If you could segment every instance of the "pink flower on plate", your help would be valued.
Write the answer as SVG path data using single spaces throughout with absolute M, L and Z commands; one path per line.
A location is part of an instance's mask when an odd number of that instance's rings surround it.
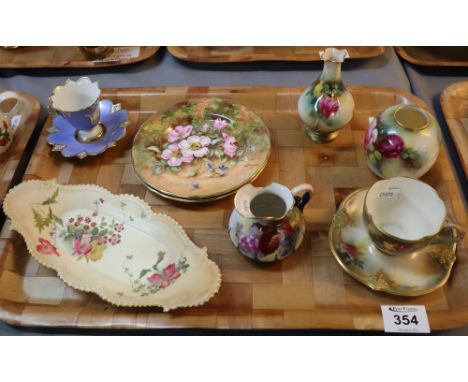
M 186 152 L 181 151 L 178 145 L 174 143 L 170 145 L 162 152 L 161 157 L 166 160 L 168 165 L 172 167 L 177 167 L 184 163 L 190 163 L 193 159 L 193 154 Z
M 189 125 L 185 126 L 176 126 L 176 127 L 169 130 L 168 135 L 168 140 L 171 144 L 172 143 L 179 141 L 187 137 L 191 134 L 193 127 L 192 125 Z
M 109 242 L 111 245 L 115 245 L 120 243 L 121 235 L 114 234 L 109 238 Z
M 164 269 L 162 273 L 155 273 L 147 279 L 151 283 L 156 283 L 160 282 L 160 289 L 163 289 L 170 285 L 173 281 L 180 277 L 181 273 L 177 270 L 176 265 L 173 263 L 164 268 Z
M 238 148 L 236 144 L 236 138 L 225 133 L 223 133 L 224 142 L 223 145 L 223 149 L 225 154 L 231 158 L 233 158 L 235 155 Z
M 339 103 L 340 102 L 333 97 L 326 96 L 324 96 L 320 99 L 319 104 L 319 110 L 321 114 L 324 118 L 329 118 L 334 116 L 336 112 L 338 112 L 340 107 Z
M 49 241 L 43 238 L 39 238 L 39 243 L 36 247 L 36 251 L 43 255 L 53 255 L 60 256 L 58 252 L 56 247 Z
M 228 126 L 228 122 L 225 120 L 220 118 L 216 118 L 218 119 L 214 120 L 212 124 L 215 129 L 220 130 L 221 130 L 227 127 Z
M 355 256 L 358 254 L 358 250 L 357 250 L 356 246 L 347 243 L 343 243 L 342 246 L 342 250 L 350 256 L 354 257 Z
M 116 223 L 114 227 L 114 228 L 116 232 L 120 232 L 124 230 L 124 225 L 120 223 Z
M 208 153 L 208 147 L 211 142 L 211 139 L 205 136 L 199 136 L 193 135 L 179 143 L 179 147 L 184 155 L 192 155 L 199 158 L 206 156 Z
M 91 235 L 87 234 L 83 234 L 80 241 L 78 238 L 73 240 L 73 246 L 74 250 L 73 254 L 76 255 L 80 256 L 84 256 L 88 254 L 92 251 L 91 239 Z
M 364 146 L 366 150 L 370 150 L 371 146 L 375 143 L 378 137 L 377 125 L 378 121 L 377 118 L 372 118 L 365 139 Z

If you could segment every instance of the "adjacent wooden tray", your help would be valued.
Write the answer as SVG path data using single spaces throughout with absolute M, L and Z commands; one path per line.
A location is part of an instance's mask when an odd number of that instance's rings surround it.
M 320 60 L 319 51 L 323 50 L 327 47 L 274 47 L 270 46 L 258 47 L 222 47 L 172 46 L 167 48 L 171 54 L 180 59 L 189 61 L 215 63 L 258 61 L 316 61 Z M 347 49 L 351 58 L 365 58 L 377 56 L 384 53 L 386 47 L 372 46 L 358 46 L 356 47 L 338 47 Z
M 355 115 L 351 124 L 342 131 L 335 142 L 318 146 L 305 137 L 296 108 L 302 88 L 227 87 L 208 88 L 204 87 L 118 89 L 103 90 L 103 94 L 130 111 L 130 123 L 126 138 L 100 156 L 67 160 L 48 146 L 44 129 L 25 174 L 25 179 L 56 179 L 65 184 L 96 183 L 115 193 L 132 193 L 145 199 L 156 211 L 166 213 L 178 221 L 198 246 L 207 246 L 210 257 L 219 265 L 222 273 L 222 283 L 219 293 L 204 306 L 165 313 L 156 309 L 129 309 L 113 307 L 94 295 L 73 290 L 58 279 L 54 271 L 43 268 L 27 253 L 22 238 L 15 234 L 0 243 L 0 319 L 16 325 L 103 328 L 323 328 L 346 329 L 383 329 L 380 304 L 423 304 L 427 308 L 432 330 L 468 325 L 468 273 L 467 238 L 460 249 L 452 277 L 446 286 L 426 296 L 415 298 L 401 298 L 373 291 L 348 276 L 337 263 L 329 250 L 327 236 L 331 220 L 342 198 L 357 188 L 370 185 L 378 179 L 367 167 L 362 146 L 369 118 L 390 105 L 402 102 L 425 106 L 417 97 L 399 89 L 370 87 L 350 87 L 356 103 Z M 271 264 L 257 264 L 238 253 L 228 237 L 227 226 L 233 203 L 233 197 L 201 205 L 189 205 L 172 203 L 155 196 L 142 185 L 133 171 L 130 154 L 133 136 L 141 123 L 157 110 L 188 98 L 208 96 L 222 97 L 244 104 L 259 114 L 270 128 L 273 146 L 269 164 L 254 184 L 264 185 L 274 181 L 290 186 L 305 182 L 312 183 L 317 191 L 305 210 L 307 232 L 301 248 L 282 262 Z M 467 215 L 446 150 L 442 150 L 437 162 L 423 180 L 435 187 L 447 205 L 449 217 L 467 228 Z
M 468 81 L 464 81 L 448 86 L 442 93 L 440 98 L 442 109 L 456 148 L 465 172 L 465 174 L 468 178 Z
M 8 150 L 0 155 L 0 199 L 2 202 L 10 186 L 15 179 L 20 180 L 22 175 L 19 171 L 23 171 L 25 167 L 21 170 L 20 165 L 22 159 L 25 155 L 25 149 L 32 135 L 37 124 L 40 113 L 40 104 L 38 100 L 29 93 L 18 92 L 17 94 L 25 98 L 31 109 L 31 114 L 19 127 Z M 0 228 L 3 223 L 5 218 L 3 212 L 3 208 L 0 208 Z M 0 93 L 6 90 L 7 89 L 0 89 Z
M 93 59 L 88 56 L 77 46 L 38 46 L 34 47 L 20 47 L 16 49 L 0 49 L 0 68 L 59 68 L 64 67 L 71 68 L 94 67 L 103 67 L 123 65 L 142 61 L 152 56 L 158 51 L 159 47 L 140 47 L 138 56 L 130 58 L 113 61 L 104 61 L 97 59 Z
M 408 46 L 404 47 L 395 47 L 397 53 L 405 60 L 415 65 L 430 66 L 437 66 L 460 67 L 468 66 L 468 47 L 452 47 L 447 46 L 445 47 L 413 47 Z

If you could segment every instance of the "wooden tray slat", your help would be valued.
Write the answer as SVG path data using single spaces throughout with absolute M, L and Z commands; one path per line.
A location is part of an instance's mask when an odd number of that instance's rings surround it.
M 0 49 L 0 68 L 59 68 L 63 67 L 72 68 L 95 67 L 105 67 L 123 65 L 137 62 L 145 60 L 154 55 L 158 51 L 159 47 L 142 46 L 137 57 L 113 61 L 100 61 L 89 57 L 78 46 L 38 46 L 34 47 L 20 47 L 16 49 Z
M 442 109 L 456 148 L 465 172 L 465 176 L 468 176 L 468 81 L 464 81 L 448 86 L 442 93 L 440 98 Z
M 39 140 L 25 175 L 26 179 L 57 179 L 64 183 L 97 183 L 115 193 L 133 193 L 143 198 L 157 211 L 169 214 L 181 224 L 197 245 L 209 247 L 209 255 L 219 266 L 224 277 L 219 293 L 204 306 L 165 313 L 157 309 L 129 309 L 113 307 L 94 295 L 73 290 L 59 281 L 53 272 L 38 265 L 27 252 L 22 238 L 4 230 L 0 242 L 0 319 L 19 325 L 107 328 L 296 328 L 383 329 L 380 304 L 424 304 L 427 308 L 432 330 L 468 325 L 468 257 L 466 253 L 467 238 L 460 249 L 452 278 L 446 286 L 428 295 L 415 298 L 402 298 L 372 291 L 345 274 L 332 256 L 328 247 L 327 234 L 331 219 L 343 197 L 358 187 L 368 186 L 377 180 L 365 163 L 362 143 L 366 132 L 368 117 L 395 103 L 411 103 L 426 107 L 421 100 L 406 92 L 390 88 L 350 87 L 356 102 L 356 112 L 351 124 L 343 129 L 336 141 L 326 145 L 315 145 L 304 135 L 296 107 L 301 88 L 226 87 L 222 88 L 169 88 L 105 89 L 103 94 L 130 111 L 130 123 L 127 135 L 118 145 L 98 157 L 81 160 L 66 160 L 47 146 L 45 129 Z M 238 253 L 231 243 L 227 233 L 227 225 L 234 197 L 202 205 L 184 205 L 172 203 L 155 196 L 140 183 L 133 172 L 130 155 L 133 136 L 141 123 L 158 109 L 190 97 L 204 97 L 216 95 L 239 102 L 258 112 L 270 128 L 273 146 L 269 163 L 255 183 L 262 186 L 276 180 L 290 187 L 303 182 L 311 182 L 317 191 L 305 211 L 307 232 L 302 246 L 295 254 L 281 262 L 268 265 L 255 263 Z M 435 187 L 447 205 L 449 217 L 467 228 L 467 214 L 463 209 L 459 190 L 445 149 L 443 149 L 437 162 L 423 180 Z
M 0 200 L 3 201 L 9 187 L 15 176 L 20 176 L 23 174 L 17 174 L 18 167 L 24 154 L 24 151 L 30 139 L 37 124 L 41 109 L 39 101 L 35 97 L 28 93 L 18 92 L 17 94 L 23 97 L 28 103 L 31 109 L 31 113 L 18 129 L 8 150 L 0 155 Z M 0 228 L 4 220 L 3 209 L 1 209 L 0 216 Z M 6 89 L 0 89 L 0 93 L 4 91 Z
M 275 47 L 271 46 L 257 47 L 226 47 L 172 46 L 167 48 L 171 54 L 180 59 L 189 61 L 213 63 L 238 62 L 263 61 L 316 61 L 320 60 L 319 51 L 323 50 L 327 47 L 313 47 L 309 46 L 297 47 L 289 47 L 285 46 Z M 354 47 L 337 47 L 347 49 L 352 59 L 357 58 L 366 58 L 378 56 L 384 53 L 385 48 L 377 46 L 358 46 Z
M 464 67 L 468 66 L 468 47 L 461 47 L 459 46 L 455 47 L 451 46 L 437 47 L 428 47 L 406 46 L 404 47 L 395 47 L 397 53 L 405 60 L 415 65 L 428 66 Z

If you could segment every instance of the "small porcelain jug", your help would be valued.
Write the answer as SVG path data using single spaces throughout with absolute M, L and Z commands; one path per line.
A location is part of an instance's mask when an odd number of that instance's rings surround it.
M 306 127 L 306 131 L 309 137 L 314 141 L 318 143 L 325 143 L 331 141 L 337 137 L 339 130 L 347 125 L 353 117 L 354 107 L 354 101 L 351 94 L 344 85 L 341 76 L 341 66 L 345 59 L 349 57 L 347 50 L 341 50 L 334 48 L 327 48 L 324 52 L 320 52 L 321 57 L 324 62 L 324 68 L 319 78 L 303 92 L 298 101 L 298 111 L 300 116 Z
M 436 119 L 427 111 L 415 106 L 402 104 L 392 106 L 386 109 L 377 117 L 369 118 L 369 127 L 364 142 L 364 147 L 369 168 L 377 175 L 383 178 L 389 178 L 397 176 L 405 176 L 413 178 L 418 178 L 424 175 L 433 165 L 437 159 L 440 150 L 441 140 L 441 131 Z
M 25 99 L 24 99 L 16 93 L 11 91 L 6 91 L 1 93 L 0 94 L 0 154 L 8 150 L 13 140 L 14 135 L 21 123 L 25 121 L 28 116 L 30 111 L 29 106 Z
M 302 184 L 290 189 L 278 183 L 273 183 L 266 187 L 255 187 L 249 184 L 239 189 L 235 197 L 235 208 L 231 215 L 229 223 L 229 233 L 232 241 L 240 253 L 252 259 L 264 262 L 271 262 L 283 259 L 293 253 L 301 245 L 305 230 L 304 218 L 302 213 L 313 192 L 313 187 L 309 184 Z M 297 195 L 303 193 L 302 197 Z

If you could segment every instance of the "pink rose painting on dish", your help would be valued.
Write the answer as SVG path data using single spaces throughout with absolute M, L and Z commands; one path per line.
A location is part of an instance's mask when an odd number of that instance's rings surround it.
M 169 130 L 168 135 L 168 142 L 172 143 L 177 142 L 189 136 L 193 130 L 193 126 L 192 125 L 189 125 L 185 126 L 177 126 L 174 128 Z
M 60 256 L 58 252 L 56 247 L 49 241 L 43 238 L 39 238 L 39 243 L 36 247 L 36 251 L 43 255 L 53 255 Z
M 163 190 L 165 195 L 184 195 L 190 198 L 203 194 L 208 195 L 212 192 L 220 195 L 235 182 L 241 183 L 250 180 L 262 170 L 267 160 L 271 145 L 269 131 L 260 117 L 242 105 L 218 98 L 207 98 L 181 102 L 161 111 L 142 125 L 136 135 L 132 149 L 132 157 L 135 170 L 139 176 L 154 189 Z
M 179 147 L 181 150 L 184 156 L 189 156 L 191 155 L 198 158 L 205 157 L 208 153 L 208 147 L 211 143 L 211 139 L 205 136 L 199 136 L 193 135 L 184 140 L 179 143 Z
M 213 122 L 213 127 L 216 129 L 221 130 L 227 127 L 228 126 L 228 122 L 226 120 L 219 118 L 218 118 L 214 121 Z
M 89 254 L 92 250 L 91 239 L 91 235 L 85 234 L 83 234 L 81 238 L 82 239 L 77 238 L 73 240 L 73 247 L 74 251 L 73 254 L 76 255 L 81 256 Z
M 174 143 L 168 146 L 162 153 L 161 158 L 165 159 L 168 165 L 172 167 L 177 167 L 182 165 L 182 163 L 190 163 L 193 159 L 193 153 L 186 151 L 181 151 L 179 145 Z
M 235 156 L 237 150 L 236 139 L 236 138 L 225 133 L 223 133 L 224 142 L 223 145 L 223 149 L 225 154 L 231 158 Z
M 333 97 L 327 96 L 322 96 L 320 99 L 318 106 L 319 106 L 319 110 L 322 116 L 327 119 L 334 116 L 339 110 L 340 106 L 338 100 Z

